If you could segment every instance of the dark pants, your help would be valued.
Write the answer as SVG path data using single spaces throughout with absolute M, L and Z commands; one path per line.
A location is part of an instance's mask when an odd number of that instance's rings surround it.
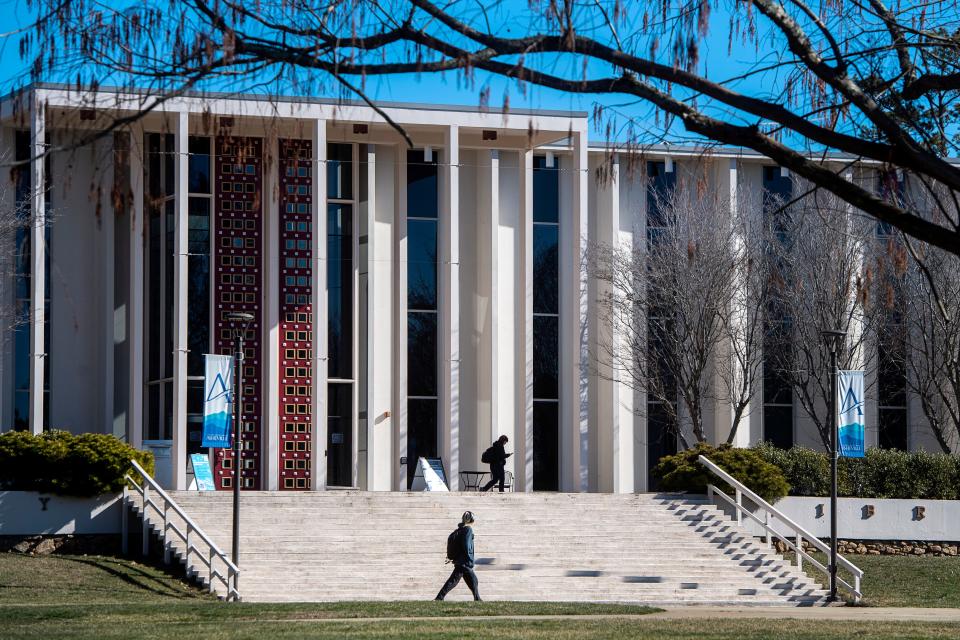
M 481 491 L 487 491 L 499 482 L 499 491 L 504 493 L 505 475 L 505 465 L 491 465 L 491 480 L 481 488 Z
M 478 579 L 473 569 L 460 565 L 455 565 L 451 575 L 441 589 L 436 598 L 438 600 L 443 600 L 447 594 L 458 585 L 462 577 L 470 589 L 476 601 L 480 600 L 478 588 Z

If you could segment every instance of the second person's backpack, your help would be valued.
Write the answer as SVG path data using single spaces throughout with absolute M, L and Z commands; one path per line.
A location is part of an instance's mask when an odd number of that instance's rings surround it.
M 494 462 L 494 458 L 493 445 L 486 450 L 484 452 L 481 457 L 481 462 L 485 464 L 490 464 Z

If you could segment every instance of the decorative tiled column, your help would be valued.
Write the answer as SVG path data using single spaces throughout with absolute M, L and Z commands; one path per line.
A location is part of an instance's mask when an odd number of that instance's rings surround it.
M 243 488 L 254 489 L 260 488 L 261 417 L 263 408 L 261 383 L 262 361 L 261 347 L 263 310 L 261 285 L 262 255 L 262 217 L 263 203 L 262 180 L 262 139 L 225 136 L 218 136 L 216 140 L 215 187 L 217 196 L 214 322 L 215 353 L 232 354 L 234 347 L 234 326 L 225 318 L 229 312 L 247 312 L 255 317 L 246 330 L 243 370 L 243 400 L 241 424 L 242 440 L 241 465 L 236 465 L 232 451 L 218 449 L 215 464 L 215 479 L 221 489 L 231 488 L 236 477 L 235 469 L 240 468 Z

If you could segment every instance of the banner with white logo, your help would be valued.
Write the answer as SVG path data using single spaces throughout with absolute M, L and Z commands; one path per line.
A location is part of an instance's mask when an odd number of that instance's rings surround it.
M 227 355 L 205 354 L 204 405 L 202 440 L 202 447 L 219 448 L 229 448 L 231 444 L 232 388 L 233 375 L 232 356 Z
M 865 453 L 864 434 L 864 371 L 839 371 L 838 380 L 838 429 L 839 455 L 846 457 L 864 457 Z

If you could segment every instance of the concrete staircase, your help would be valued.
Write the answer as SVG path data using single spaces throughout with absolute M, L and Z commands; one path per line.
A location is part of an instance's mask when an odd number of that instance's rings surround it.
M 475 513 L 476 554 L 481 595 L 486 600 L 627 602 L 651 604 L 823 605 L 826 592 L 762 542 L 751 537 L 715 507 L 696 497 L 660 494 L 620 495 L 605 494 L 389 493 L 331 491 L 314 493 L 244 492 L 241 502 L 240 593 L 245 601 L 420 600 L 433 598 L 452 568 L 444 563 L 446 538 L 467 508 Z M 228 554 L 231 542 L 231 495 L 226 492 L 171 492 L 172 498 Z M 204 583 L 207 571 L 191 560 L 188 572 Z M 452 600 L 470 599 L 469 590 L 462 583 L 448 598 Z M 151 512 L 147 525 L 159 533 L 163 519 Z M 183 545 L 171 543 L 172 554 L 183 562 Z M 141 513 L 134 494 L 134 511 Z

